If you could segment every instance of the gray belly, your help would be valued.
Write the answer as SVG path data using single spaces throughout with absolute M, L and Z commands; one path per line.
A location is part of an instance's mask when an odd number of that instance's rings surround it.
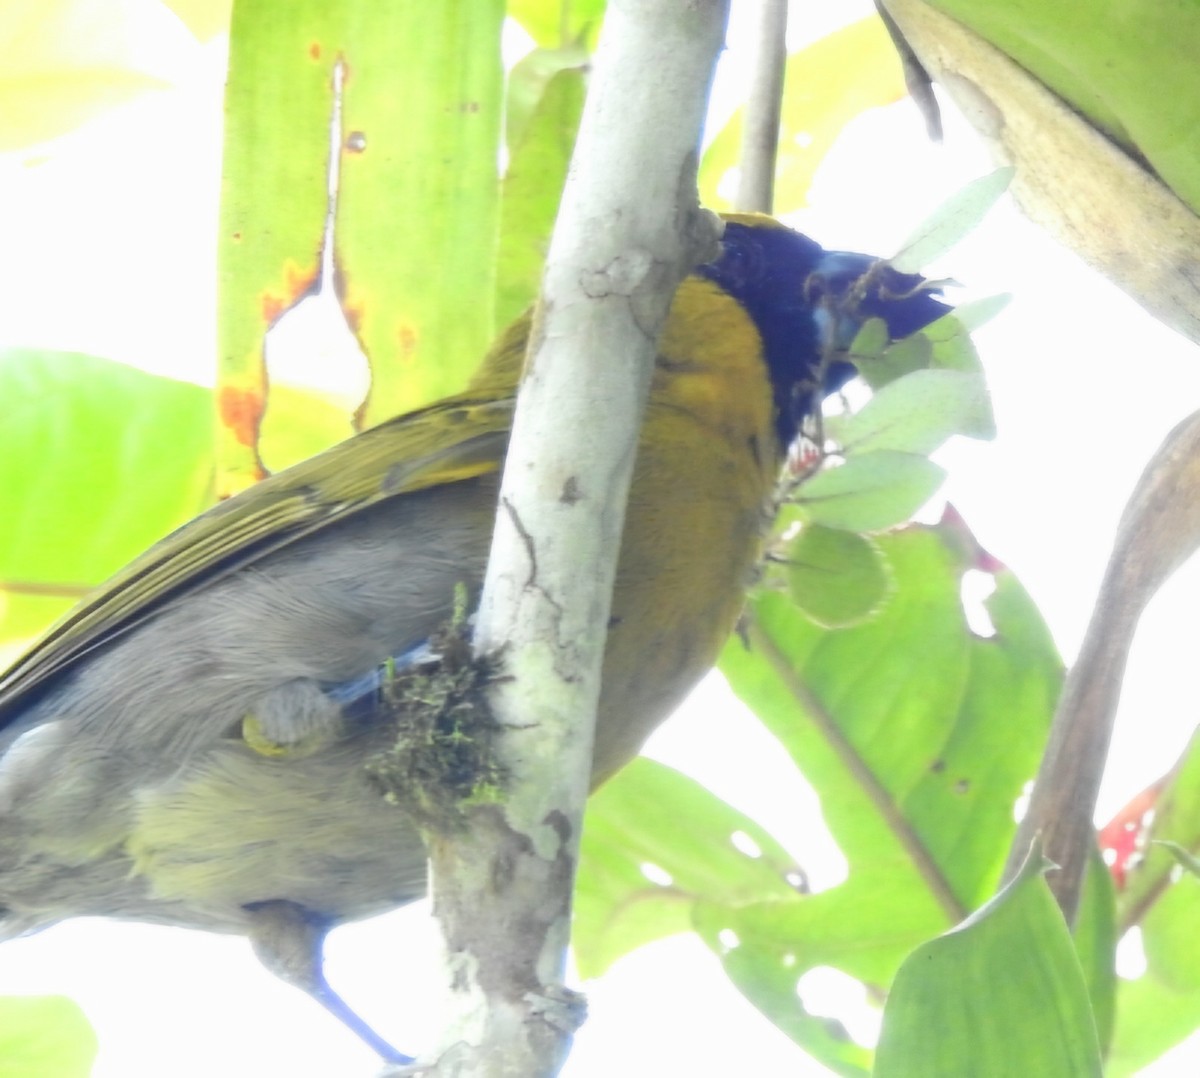
M 335 920 L 370 915 L 417 897 L 424 891 L 425 856 L 415 829 L 373 787 L 362 765 L 390 734 L 386 729 L 352 729 L 307 756 L 263 756 L 240 740 L 246 715 L 274 717 L 273 739 L 302 741 L 339 716 L 320 687 L 356 677 L 424 639 L 449 617 L 457 584 L 477 590 L 490 538 L 495 480 L 480 480 L 413 494 L 365 513 L 196 592 L 86 661 L 0 736 L 0 932 L 14 935 L 68 916 L 97 914 L 240 931 L 246 904 L 284 898 Z

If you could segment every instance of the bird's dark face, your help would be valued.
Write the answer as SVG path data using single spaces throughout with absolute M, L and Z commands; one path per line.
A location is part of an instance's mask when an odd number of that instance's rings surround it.
M 841 358 L 867 318 L 882 317 L 893 340 L 912 334 L 948 312 L 951 308 L 921 287 L 922 277 L 899 274 L 869 255 L 826 250 L 803 234 L 775 225 L 765 217 L 762 224 L 731 220 L 726 223 L 720 257 L 694 271 L 714 281 L 741 303 L 758 327 L 775 390 L 780 440 L 785 446 L 794 438 L 802 421 L 857 373 L 852 364 Z M 858 284 L 874 266 L 864 292 Z M 850 296 L 857 285 L 861 294 Z

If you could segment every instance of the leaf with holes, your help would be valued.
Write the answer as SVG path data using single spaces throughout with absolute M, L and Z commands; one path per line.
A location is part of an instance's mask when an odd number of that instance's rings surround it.
M 621 955 L 652 940 L 691 929 L 694 903 L 715 897 L 733 903 L 793 893 L 794 864 L 784 849 L 761 827 L 714 796 L 689 777 L 646 758 L 637 758 L 589 799 L 582 843 L 579 879 L 576 890 L 573 942 L 581 976 L 596 977 Z
M 805 1012 L 795 988 L 807 969 L 829 965 L 883 991 L 910 949 L 954 924 L 989 897 L 998 881 L 1015 826 L 1012 806 L 1037 767 L 1063 672 L 1048 631 L 1028 596 L 1009 572 L 994 571 L 996 589 L 984 605 L 995 632 L 983 637 L 968 627 L 961 600 L 962 573 L 987 565 L 962 523 L 947 521 L 935 528 L 914 526 L 876 538 L 895 581 L 888 602 L 868 620 L 848 628 L 828 629 L 815 625 L 779 591 L 764 590 L 751 599 L 743 638 L 730 641 L 720 663 L 733 688 L 783 744 L 820 797 L 823 815 L 850 868 L 846 881 L 821 893 L 730 904 L 713 902 L 697 913 L 697 925 L 746 996 L 800 1043 L 835 1069 L 851 1065 L 838 1054 L 853 1047 Z M 741 945 L 727 954 L 715 934 L 722 927 L 733 930 Z
M 443 3 L 379 5 L 368 0 L 264 0 L 234 7 L 227 88 L 223 188 L 219 238 L 219 415 L 225 437 L 219 450 L 219 492 L 236 492 L 262 475 L 257 443 L 269 383 L 263 363 L 263 336 L 280 315 L 320 284 L 336 292 L 371 366 L 372 385 L 360 419 L 367 425 L 462 389 L 495 334 L 492 308 L 503 73 L 499 52 L 504 0 L 447 0 Z

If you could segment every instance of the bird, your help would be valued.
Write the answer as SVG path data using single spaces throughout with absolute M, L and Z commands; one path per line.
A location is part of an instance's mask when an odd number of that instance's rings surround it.
M 377 694 L 383 671 L 408 665 L 453 613 L 456 591 L 474 603 L 485 570 L 502 466 L 531 319 L 527 312 L 499 337 L 465 392 L 389 420 L 218 504 L 154 545 L 80 603 L 0 676 L 0 939 L 17 937 L 75 916 L 103 916 L 247 935 L 269 968 L 305 989 L 390 1061 L 408 1060 L 356 1017 L 324 979 L 320 947 L 329 928 L 406 904 L 426 892 L 426 858 L 417 823 L 381 796 L 368 764 L 395 735 Z M 893 340 L 909 336 L 950 310 L 919 277 L 898 274 L 869 256 L 826 249 L 767 216 L 726 214 L 719 254 L 683 279 L 662 330 L 629 498 L 609 621 L 594 749 L 593 787 L 618 771 L 712 665 L 735 624 L 755 575 L 787 449 L 821 404 L 856 374 L 847 348 L 867 318 L 882 317 Z

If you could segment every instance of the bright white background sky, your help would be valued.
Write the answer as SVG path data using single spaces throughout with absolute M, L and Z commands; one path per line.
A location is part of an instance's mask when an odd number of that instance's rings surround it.
M 987 548 L 1016 571 L 1041 607 L 1067 660 L 1077 651 L 1122 505 L 1146 459 L 1173 424 L 1200 404 L 1200 355 L 1003 203 L 977 232 L 932 269 L 965 283 L 964 298 L 1011 290 L 1014 304 L 976 337 L 988 370 L 1001 435 L 990 445 L 954 443 L 941 456 L 952 473 L 946 490 Z M 181 28 L 165 22 L 146 52 L 175 85 L 106 116 L 39 153 L 0 156 L 0 343 L 81 350 L 202 382 L 214 356 L 215 237 L 219 172 L 222 45 L 200 48 Z M 0 949 L 0 993 L 66 993 L 81 1002 L 102 1037 L 96 1078 L 369 1075 L 374 1058 L 306 999 L 261 970 L 244 941 L 148 926 L 78 921 Z M 805 1058 L 726 983 L 715 958 L 694 939 L 682 937 L 642 949 L 588 989 L 592 1013 L 564 1074 L 568 1077 L 828 1073 Z M 852 123 L 818 175 L 808 210 L 792 222 L 828 246 L 888 254 L 945 195 L 992 167 L 964 123 L 948 110 L 946 145 L 930 146 L 914 107 L 906 101 Z M 691 773 L 774 832 L 821 887 L 839 881 L 840 858 L 822 829 L 815 798 L 794 802 L 795 769 L 715 677 L 652 740 L 648 752 Z M 1196 724 L 1191 686 L 1200 569 L 1191 564 L 1151 606 L 1133 654 L 1100 815 L 1105 818 L 1172 764 Z M 431 931 L 421 907 L 336 931 L 329 943 L 329 978 L 368 1019 L 408 1050 L 420 1050 L 436 1028 L 437 986 Z M 801 986 L 809 1007 L 836 1009 L 856 1034 L 870 1035 L 874 1023 L 835 976 L 815 974 Z M 866 0 L 797 6 L 794 46 L 871 9 Z M 745 35 L 737 23 L 715 98 L 727 108 L 743 79 L 739 50 Z M 1159 1076 L 1197 1073 L 1197 1050 L 1176 1053 L 1149 1072 Z

